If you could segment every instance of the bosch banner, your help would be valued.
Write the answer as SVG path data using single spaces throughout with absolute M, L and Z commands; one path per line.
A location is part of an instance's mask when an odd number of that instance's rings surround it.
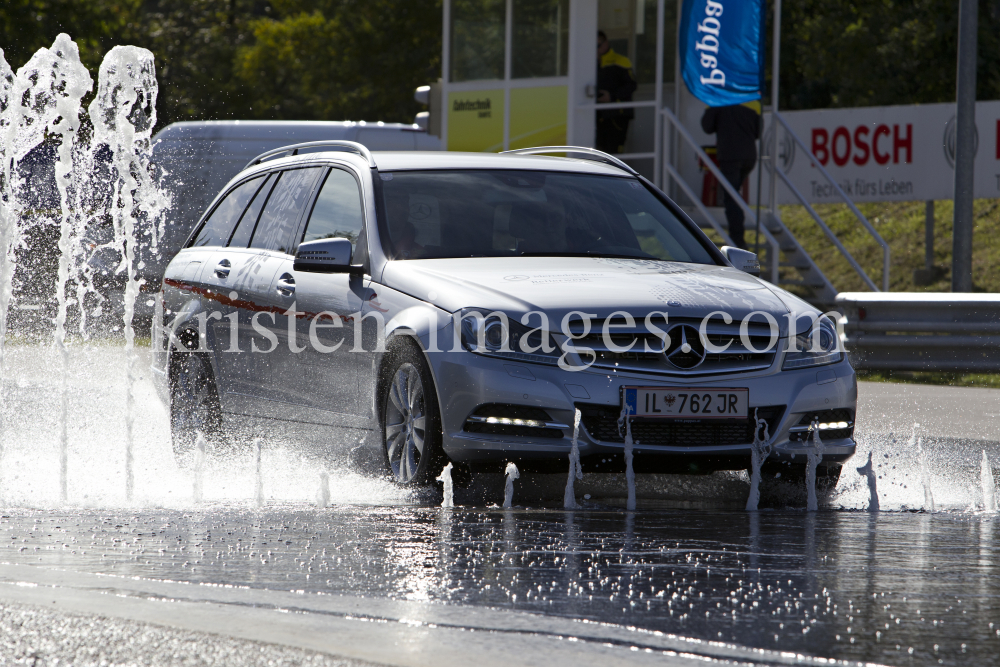
M 683 80 L 693 95 L 710 106 L 726 106 L 760 99 L 763 80 L 763 28 L 764 13 L 763 0 L 684 0 L 680 24 L 679 47 Z
M 953 195 L 955 141 L 955 104 L 929 104 L 921 105 L 794 111 L 782 114 L 793 130 L 846 194 L 854 201 L 894 201 L 951 199 Z M 976 103 L 976 140 L 974 196 L 978 198 L 1000 198 L 1000 101 L 984 101 Z M 810 202 L 840 202 L 835 190 L 787 133 L 781 130 L 778 139 L 778 165 L 788 176 L 798 191 Z M 798 203 L 793 194 L 783 184 L 778 190 L 780 203 Z M 762 140 L 765 147 L 770 145 L 769 131 Z M 765 123 L 770 127 L 769 114 L 765 114 Z

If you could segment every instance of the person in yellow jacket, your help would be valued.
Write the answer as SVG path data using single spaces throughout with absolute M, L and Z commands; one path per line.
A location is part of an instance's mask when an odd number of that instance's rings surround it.
M 615 52 L 611 47 L 606 35 L 603 31 L 598 31 L 598 50 L 597 103 L 630 102 L 637 87 L 630 59 Z M 597 112 L 596 137 L 596 148 L 608 153 L 619 153 L 623 148 L 626 141 L 629 123 L 634 117 L 634 109 L 615 109 Z

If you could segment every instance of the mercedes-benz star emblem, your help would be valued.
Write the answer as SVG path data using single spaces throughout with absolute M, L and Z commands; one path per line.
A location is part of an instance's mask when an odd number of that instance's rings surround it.
M 667 330 L 670 337 L 670 344 L 664 352 L 665 359 L 674 366 L 683 370 L 691 370 L 700 365 L 705 359 L 707 353 L 697 328 L 686 324 L 678 324 Z

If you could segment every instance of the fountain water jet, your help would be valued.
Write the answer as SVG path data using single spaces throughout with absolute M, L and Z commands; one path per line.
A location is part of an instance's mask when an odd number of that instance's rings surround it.
M 505 472 L 506 478 L 503 508 L 512 508 L 513 495 L 514 491 L 513 484 L 514 480 L 519 479 L 520 475 L 517 466 L 513 462 L 509 462 L 506 467 Z
M 325 471 L 320 473 L 320 483 L 317 495 L 317 506 L 320 508 L 325 508 L 329 506 L 331 493 L 330 490 L 329 473 Z
M 822 461 L 823 445 L 819 435 L 818 420 L 814 420 L 811 426 L 811 445 L 806 452 L 807 456 L 806 487 L 807 485 L 807 511 L 818 511 L 818 503 L 816 485 L 816 474 L 818 465 Z
M 202 433 L 197 430 L 194 451 L 194 462 L 193 499 L 196 504 L 203 502 L 204 468 L 206 460 L 206 451 L 207 443 Z
M 922 445 L 922 437 L 916 436 L 916 429 L 920 426 L 918 422 L 913 425 L 913 431 L 909 442 L 911 446 L 915 443 L 917 449 L 920 472 L 921 482 L 924 494 L 923 510 L 934 512 L 935 506 L 930 481 L 928 467 L 926 463 L 926 455 Z
M 879 502 L 877 488 L 877 477 L 874 471 L 872 454 L 869 450 L 868 460 L 864 466 L 856 468 L 857 472 L 866 478 L 870 496 L 868 508 L 869 512 L 875 512 L 879 511 Z
M 746 505 L 746 511 L 756 511 L 759 505 L 760 495 L 761 467 L 771 451 L 769 431 L 767 423 L 758 417 L 758 412 L 755 408 L 754 418 L 755 422 L 754 438 L 751 448 L 751 486 Z M 763 428 L 763 436 L 760 435 Z
M 258 437 L 253 440 L 253 446 L 255 454 L 255 489 L 254 502 L 257 507 L 262 507 L 264 504 L 264 497 L 262 467 L 262 456 L 263 440 Z
M 984 449 L 981 464 L 981 482 L 983 501 L 983 511 L 989 513 L 995 513 L 997 510 L 995 482 L 990 462 Z
M 621 430 L 623 422 L 625 427 L 624 446 L 624 456 L 626 467 L 627 501 L 626 508 L 630 511 L 636 509 L 635 486 L 635 476 L 633 466 L 633 441 L 629 416 L 631 413 L 630 406 L 624 406 L 618 421 L 619 434 Z
M 450 461 L 443 469 L 441 473 L 435 480 L 443 482 L 443 497 L 441 507 L 446 508 L 450 508 L 454 507 L 452 473 L 453 465 Z
M 138 241 L 135 227 L 136 213 L 143 213 L 151 222 L 158 219 L 169 205 L 154 183 L 149 167 L 151 133 L 156 121 L 155 107 L 158 90 L 155 74 L 153 54 L 148 50 L 132 46 L 117 46 L 107 53 L 100 67 L 98 91 L 88 110 L 94 129 L 93 146 L 106 144 L 112 153 L 113 180 L 111 201 L 116 205 L 111 208 L 115 245 L 119 249 L 124 249 L 119 271 L 124 270 L 126 274 L 123 315 L 127 382 L 125 472 L 126 497 L 131 500 L 134 483 L 133 458 L 135 413 L 135 385 L 137 378 L 133 320 L 135 304 L 142 281 L 137 278 L 136 249 Z M 156 224 L 150 224 L 151 246 L 155 248 L 158 234 Z
M 567 481 L 564 494 L 564 508 L 569 509 L 575 509 L 579 508 L 575 498 L 574 479 L 582 480 L 583 477 L 578 444 L 579 428 L 582 415 L 579 409 L 576 409 L 574 419 L 574 426 L 571 450 L 569 456 L 569 467 Z

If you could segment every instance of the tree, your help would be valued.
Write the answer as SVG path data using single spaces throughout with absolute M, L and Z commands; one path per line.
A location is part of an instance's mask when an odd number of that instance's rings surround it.
M 96 71 L 105 53 L 114 46 L 123 43 L 122 38 L 136 19 L 141 4 L 141 0 L 16 0 L 4 0 L 0 15 L 0 43 L 7 61 L 16 72 L 39 48 L 51 46 L 60 31 L 69 34 L 78 44 L 82 62 L 92 71 Z
M 800 0 L 783 6 L 781 60 L 781 107 L 791 109 L 953 102 L 955 98 L 957 38 L 957 2 L 953 0 Z M 977 86 L 979 99 L 1000 99 L 1000 4 L 994 0 L 980 0 Z
M 238 50 L 235 74 L 253 92 L 252 117 L 262 118 L 339 120 L 358 119 L 411 122 L 419 107 L 412 97 L 413 89 L 439 78 L 441 45 L 441 5 L 408 0 L 272 0 L 276 17 L 256 19 L 252 24 L 254 41 Z

